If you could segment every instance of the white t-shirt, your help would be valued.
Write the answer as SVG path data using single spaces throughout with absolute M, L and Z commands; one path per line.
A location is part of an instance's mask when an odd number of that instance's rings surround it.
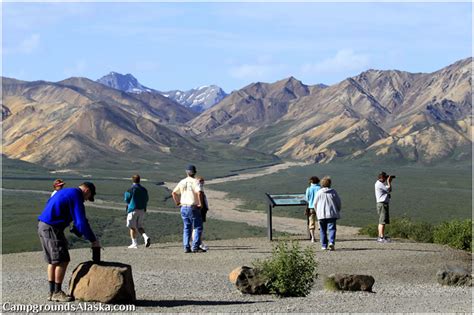
M 180 194 L 180 201 L 181 205 L 185 205 L 190 206 L 196 205 L 199 203 L 198 194 L 201 190 L 199 183 L 195 178 L 190 177 L 186 177 L 186 178 L 180 181 L 174 189 L 173 192 Z
M 388 203 L 390 199 L 390 198 L 389 194 L 391 189 L 386 185 L 378 180 L 377 180 L 375 184 L 375 193 L 376 201 L 377 203 L 381 202 L 384 203 Z

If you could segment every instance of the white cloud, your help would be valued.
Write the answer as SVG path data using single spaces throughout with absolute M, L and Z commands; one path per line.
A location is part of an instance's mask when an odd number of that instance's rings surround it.
M 336 74 L 352 72 L 357 71 L 366 70 L 370 63 L 370 59 L 368 55 L 364 54 L 359 54 L 350 49 L 344 49 L 338 51 L 334 56 L 321 61 L 317 63 L 307 63 L 302 66 L 302 73 L 307 74 Z
M 65 68 L 64 70 L 64 74 L 68 77 L 78 76 L 82 76 L 84 75 L 87 68 L 87 65 L 85 61 L 83 60 L 79 60 L 75 62 L 73 66 Z
M 29 54 L 33 52 L 39 47 L 40 43 L 40 35 L 38 34 L 32 34 L 32 35 L 25 39 L 19 44 L 18 51 L 25 54 Z
M 244 64 L 239 66 L 233 67 L 229 71 L 232 77 L 240 79 L 245 79 L 262 78 L 270 74 L 271 70 L 271 66 L 267 65 L 254 65 Z
M 35 50 L 39 48 L 40 44 L 40 39 L 41 39 L 39 34 L 31 34 L 31 35 L 25 38 L 18 43 L 13 46 L 8 47 L 2 47 L 2 53 L 3 55 L 12 54 L 30 54 L 34 52 Z
M 137 61 L 132 67 L 134 71 L 141 72 L 155 72 L 159 70 L 160 69 L 160 65 L 158 62 L 150 61 Z
M 287 67 L 286 65 L 272 62 L 272 56 L 261 56 L 257 58 L 256 63 L 248 64 L 241 64 L 233 66 L 229 69 L 229 74 L 233 77 L 238 79 L 253 80 L 270 80 L 284 72 Z

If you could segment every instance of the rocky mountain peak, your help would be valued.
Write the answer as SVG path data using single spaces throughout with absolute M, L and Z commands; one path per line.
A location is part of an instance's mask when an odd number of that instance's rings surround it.
M 163 95 L 169 98 L 182 105 L 191 109 L 196 112 L 202 112 L 218 103 L 228 95 L 223 89 L 216 85 L 205 85 L 196 88 L 185 91 L 177 90 L 162 92 L 162 96 Z
M 132 74 L 128 73 L 124 75 L 113 71 L 108 74 L 98 79 L 97 82 L 115 89 L 120 90 L 126 92 L 133 93 L 152 92 L 153 90 L 139 83 L 138 81 Z

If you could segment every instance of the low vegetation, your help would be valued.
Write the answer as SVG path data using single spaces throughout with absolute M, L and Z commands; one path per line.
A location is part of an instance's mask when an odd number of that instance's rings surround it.
M 3 209 L 2 254 L 30 251 L 40 251 L 41 247 L 37 233 L 37 217 L 41 212 L 49 195 L 39 194 L 23 193 L 3 191 Z M 105 248 L 113 246 L 128 246 L 130 241 L 129 232 L 125 225 L 126 218 L 125 211 L 93 208 L 87 207 L 86 212 L 92 228 L 100 238 L 102 244 Z M 180 242 L 182 238 L 182 220 L 179 214 L 179 210 L 175 208 L 173 213 L 148 213 L 145 222 L 145 228 L 153 243 L 174 242 Z M 231 222 L 211 219 L 204 224 L 205 232 L 205 240 L 233 239 L 243 237 L 258 237 L 266 235 L 266 229 L 264 228 L 250 226 L 244 223 Z M 89 242 L 74 236 L 66 228 L 66 233 L 71 249 L 91 246 Z M 107 255 L 106 250 L 103 255 Z
M 255 178 L 246 181 L 221 183 L 207 187 L 228 192 L 230 198 L 234 197 L 242 199 L 245 203 L 240 208 L 245 209 L 266 211 L 268 207 L 265 193 L 303 193 L 307 187 L 309 177 L 315 175 L 321 178 L 325 175 L 330 175 L 333 180 L 333 188 L 336 189 L 342 200 L 343 208 L 341 213 L 342 217 L 338 224 L 349 226 L 363 227 L 370 222 L 377 222 L 377 216 L 375 204 L 374 185 L 378 172 L 383 169 L 390 174 L 396 174 L 390 207 L 391 214 L 395 216 L 408 216 L 417 221 L 435 224 L 454 219 L 464 219 L 471 218 L 471 177 L 464 174 L 471 172 L 471 164 L 464 164 L 427 166 L 419 165 L 384 165 L 363 164 L 349 161 L 344 163 L 316 164 L 288 169 L 276 173 Z M 304 207 L 276 207 L 272 214 L 276 216 L 291 217 L 304 219 Z
M 314 250 L 310 247 L 302 249 L 297 241 L 281 241 L 274 247 L 272 255 L 269 259 L 261 261 L 257 261 L 253 264 L 268 280 L 268 287 L 271 293 L 284 297 L 303 297 L 309 294 L 316 278 L 318 277 Z
M 465 250 L 472 251 L 472 220 L 453 220 L 446 222 L 442 223 L 435 228 L 433 237 L 435 243 L 442 244 L 446 244 L 454 248 Z
M 454 248 L 470 251 L 472 250 L 472 220 L 468 219 L 464 220 L 454 220 L 448 221 L 435 225 L 425 222 L 415 222 L 408 218 L 404 217 L 402 218 L 396 218 L 392 219 L 390 224 L 386 226 L 386 234 L 391 237 L 408 239 L 419 242 L 443 244 L 448 245 Z M 369 224 L 360 230 L 360 234 L 374 237 L 378 237 L 377 224 Z

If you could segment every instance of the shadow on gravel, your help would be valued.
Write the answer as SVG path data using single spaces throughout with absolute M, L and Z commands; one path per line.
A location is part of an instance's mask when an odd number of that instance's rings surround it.
M 137 300 L 135 305 L 139 307 L 174 307 L 195 305 L 198 306 L 213 306 L 228 305 L 249 304 L 253 304 L 258 302 L 248 301 L 212 301 L 190 300 Z M 272 302 L 270 301 L 257 301 L 260 302 Z
M 384 248 L 378 247 L 380 248 L 338 248 L 335 250 L 339 252 L 344 251 L 367 251 L 374 250 L 378 251 L 382 250 L 395 251 L 400 251 L 419 252 L 430 252 L 434 253 L 438 251 L 434 250 L 430 250 L 414 249 L 392 248 Z

